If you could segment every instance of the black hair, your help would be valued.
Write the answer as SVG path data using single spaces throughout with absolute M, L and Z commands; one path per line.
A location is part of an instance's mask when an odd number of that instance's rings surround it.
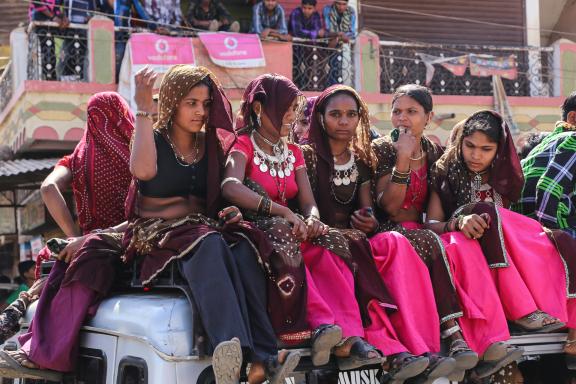
M 462 132 L 462 138 L 467 137 L 478 131 L 484 133 L 492 142 L 499 143 L 502 133 L 502 119 L 495 114 L 489 111 L 481 111 L 473 114 L 465 121 Z
M 302 0 L 301 5 L 308 5 L 315 6 L 317 5 L 317 1 L 315 0 Z
M 332 100 L 335 96 L 344 94 L 349 96 L 354 99 L 355 103 L 356 103 L 357 111 L 360 112 L 361 108 L 359 101 L 356 96 L 350 91 L 345 89 L 341 89 L 331 94 L 326 98 L 322 104 L 318 106 L 318 111 L 322 114 L 320 115 L 324 115 L 327 106 L 330 100 Z
M 533 132 L 528 135 L 525 141 L 518 154 L 521 160 L 522 159 L 526 158 L 531 151 L 533 149 L 539 144 L 540 144 L 545 137 L 549 134 L 544 132 L 537 133 L 539 132 Z
M 421 105 L 424 109 L 426 113 L 430 113 L 433 109 L 433 104 L 432 95 L 430 89 L 426 87 L 414 84 L 406 84 L 396 89 L 391 102 L 392 106 L 401 96 L 408 96 L 413 99 Z
M 567 117 L 569 112 L 576 111 L 576 91 L 574 91 L 565 99 L 563 103 L 561 108 L 562 110 L 562 119 L 563 121 L 567 121 Z

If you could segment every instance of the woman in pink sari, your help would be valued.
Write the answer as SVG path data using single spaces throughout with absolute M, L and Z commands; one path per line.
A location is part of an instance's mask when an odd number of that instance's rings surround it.
M 524 179 L 512 137 L 504 120 L 493 111 L 479 111 L 468 118 L 456 133 L 454 143 L 438 161 L 432 171 L 432 191 L 428 210 L 429 228 L 453 238 L 458 235 L 477 240 L 483 251 L 503 306 L 506 317 L 518 327 L 526 331 L 550 332 L 567 326 L 569 331 L 565 352 L 570 356 L 576 355 L 574 344 L 576 337 L 576 308 L 574 299 L 576 292 L 573 274 L 576 270 L 575 241 L 559 232 L 544 229 L 537 221 L 508 210 L 510 203 L 517 200 L 524 183 Z M 479 275 L 467 273 L 470 286 L 479 294 L 486 285 L 486 280 L 479 280 Z M 479 259 L 469 263 L 470 268 L 481 269 Z
M 367 340 L 383 351 L 390 361 L 389 376 L 397 381 L 395 372 L 399 362 L 418 359 L 413 355 L 428 355 L 431 364 L 421 376 L 429 380 L 450 374 L 456 363 L 452 358 L 443 358 L 435 354 L 440 350 L 440 325 L 437 317 L 430 318 L 430 313 L 437 313 L 432 285 L 427 268 L 407 239 L 398 232 L 377 232 L 378 222 L 371 212 L 373 199 L 371 189 L 372 172 L 376 166 L 376 158 L 370 144 L 370 127 L 368 107 L 354 89 L 343 85 L 335 85 L 324 91 L 319 97 L 314 107 L 309 134 L 309 145 L 302 146 L 307 166 L 308 175 L 323 221 L 329 225 L 351 236 L 365 238 L 370 242 L 372 256 L 380 275 L 397 306 L 397 310 L 386 310 L 373 302 L 369 307 L 370 324 L 366 327 Z M 397 337 L 397 342 L 383 344 L 379 334 L 388 327 Z
M 442 154 L 442 149 L 423 135 L 426 126 L 432 118 L 432 96 L 427 88 L 414 85 L 399 87 L 393 98 L 391 120 L 395 128 L 392 139 L 384 138 L 374 141 L 374 149 L 379 159 L 376 182 L 377 205 L 382 208 L 379 217 L 384 227 L 401 231 L 411 241 L 430 270 L 441 320 L 442 336 L 447 342 L 450 353 L 458 361 L 458 355 L 463 356 L 459 369 L 464 370 L 474 367 L 470 349 L 483 358 L 476 371 L 480 377 L 487 376 L 521 355 L 521 351 L 507 346 L 502 342 L 510 338 L 506 321 L 496 289 L 489 284 L 479 293 L 472 290 L 467 279 L 469 274 L 476 274 L 490 281 L 489 271 L 481 269 L 474 271 L 467 266 L 472 259 L 483 260 L 482 252 L 477 243 L 460 237 L 456 247 L 455 240 L 439 237 L 431 231 L 423 229 L 424 217 L 430 193 L 429 181 L 430 169 Z M 437 255 L 426 253 L 432 248 L 438 248 Z
M 382 362 L 382 355 L 367 342 L 361 315 L 362 309 L 358 302 L 367 303 L 374 299 L 386 306 L 394 306 L 381 282 L 374 285 L 363 279 L 357 278 L 358 297 L 356 301 L 354 277 L 351 268 L 354 263 L 367 262 L 356 258 L 369 252 L 369 244 L 355 243 L 357 250 L 350 249 L 350 241 L 339 232 L 331 230 L 321 222 L 317 206 L 309 184 L 301 151 L 297 146 L 285 142 L 296 119 L 301 93 L 290 80 L 280 75 L 270 74 L 260 76 L 251 82 L 244 93 L 238 139 L 228 159 L 222 187 L 224 198 L 245 210 L 245 216 L 266 232 L 273 244 L 276 254 L 265 267 L 269 275 L 269 302 L 271 319 L 280 338 L 285 341 L 304 340 L 306 333 L 294 334 L 304 326 L 314 329 L 312 340 L 312 362 L 316 365 L 327 364 L 332 348 L 341 367 L 348 369 Z M 296 214 L 288 205 L 291 200 L 305 217 Z

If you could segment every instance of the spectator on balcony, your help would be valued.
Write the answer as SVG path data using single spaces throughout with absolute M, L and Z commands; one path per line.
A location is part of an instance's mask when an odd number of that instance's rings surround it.
M 168 33 L 178 28 L 182 25 L 184 20 L 181 9 L 181 0 L 145 0 L 145 9 L 150 18 L 158 24 L 157 33 Z
M 195 0 L 190 6 L 186 18 L 187 23 L 192 27 L 197 29 L 213 31 L 221 31 L 240 32 L 240 24 L 236 21 L 232 21 L 232 17 L 224 5 L 218 0 Z
M 96 0 L 96 7 L 97 11 L 101 13 L 111 17 L 114 18 L 114 0 Z
M 31 1 L 29 4 L 29 21 L 59 21 L 54 19 L 60 16 L 60 12 L 58 4 L 58 0 L 44 0 L 37 2 Z
M 39 64 L 41 68 L 40 80 L 56 80 L 56 63 L 54 35 L 57 31 L 56 28 L 45 26 L 36 26 L 33 33 L 29 38 L 37 40 L 40 47 L 40 57 Z M 35 2 L 31 1 L 29 5 L 29 22 L 44 22 L 53 21 L 60 24 L 62 20 L 60 9 L 60 0 L 43 0 L 40 2 Z
M 285 41 L 290 41 L 291 37 L 288 33 L 284 10 L 277 0 L 264 0 L 261 2 L 256 4 L 253 8 L 252 24 L 251 33 L 259 34 L 262 39 L 270 38 L 274 38 Z
M 323 37 L 325 32 L 322 26 L 321 18 L 316 9 L 317 1 L 315 0 L 302 0 L 301 6 L 294 9 L 291 13 L 288 28 L 289 26 L 289 33 L 294 37 L 314 40 Z
M 156 30 L 156 25 L 153 21 L 152 17 L 148 13 L 145 8 L 142 0 L 115 0 L 114 10 L 115 18 L 115 26 L 122 27 L 130 27 L 130 22 L 132 18 L 131 12 L 133 7 L 136 12 L 136 19 L 139 21 L 145 22 L 148 28 L 152 30 Z
M 328 37 L 333 37 L 330 46 L 334 47 L 341 43 L 349 43 L 349 41 L 355 37 L 356 33 L 355 24 L 356 26 L 356 14 L 354 9 L 348 5 L 348 0 L 335 0 L 332 5 L 326 5 L 323 10 L 323 18 Z
M 541 143 L 534 148 L 522 162 L 522 168 L 525 180 L 521 198 L 515 208 L 519 212 L 540 221 L 543 226 L 553 229 L 561 229 L 576 239 L 576 185 L 575 181 L 576 171 L 576 92 L 573 92 L 564 102 L 562 106 L 562 120 L 557 123 L 554 131 L 543 139 Z

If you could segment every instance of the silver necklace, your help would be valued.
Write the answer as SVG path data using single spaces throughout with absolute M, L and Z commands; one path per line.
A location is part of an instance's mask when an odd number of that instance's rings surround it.
M 332 182 L 335 186 L 345 185 L 346 186 L 352 182 L 356 182 L 359 173 L 356 164 L 354 157 L 354 152 L 350 151 L 350 158 L 348 162 L 342 165 L 334 164 L 334 169 L 333 173 Z
M 342 205 L 349 205 L 354 199 L 356 195 L 358 185 L 357 180 L 359 174 L 355 160 L 354 152 L 350 150 L 350 160 L 346 164 L 340 165 L 334 164 L 332 181 L 330 184 L 331 193 L 336 202 Z M 339 199 L 334 188 L 342 185 L 347 186 L 351 183 L 354 183 L 354 187 L 348 199 L 344 200 Z
M 290 150 L 284 142 L 280 141 L 279 149 L 274 151 L 275 155 L 269 155 L 259 147 L 254 138 L 254 134 L 250 134 L 250 138 L 254 148 L 253 158 L 253 162 L 259 169 L 263 173 L 269 173 L 271 177 L 275 178 L 278 177 L 282 179 L 285 177 L 290 177 L 294 169 L 294 164 L 296 160 L 292 150 Z

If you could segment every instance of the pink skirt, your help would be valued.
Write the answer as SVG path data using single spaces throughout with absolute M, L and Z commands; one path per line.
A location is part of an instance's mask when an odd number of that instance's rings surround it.
M 457 320 L 462 330 L 463 335 L 470 348 L 481 356 L 492 343 L 499 341 L 504 341 L 510 339 L 506 318 L 503 313 L 499 295 L 494 285 L 490 283 L 490 270 L 480 247 L 477 241 L 467 239 L 463 234 L 458 232 L 444 234 L 440 237 L 443 243 L 447 259 L 450 265 L 450 270 L 463 314 Z M 423 228 L 419 223 L 402 223 L 408 228 Z
M 477 241 L 468 239 L 460 232 L 452 232 L 441 235 L 450 265 L 459 299 L 464 315 L 458 321 L 464 337 L 471 349 L 481 356 L 489 346 L 495 342 L 509 340 L 510 336 L 506 319 L 498 293 L 491 279 L 491 271 Z
M 503 208 L 499 208 L 498 212 L 502 223 L 502 235 L 507 253 L 508 267 L 500 268 L 495 268 L 491 270 L 494 281 L 500 295 L 506 317 L 511 320 L 516 320 L 538 309 L 558 318 L 572 328 L 576 327 L 576 306 L 574 298 L 568 298 L 567 281 L 568 280 L 566 267 L 555 246 L 545 233 L 540 223 L 535 220 Z
M 375 262 L 381 276 L 394 301 L 399 309 L 389 316 L 389 320 L 400 342 L 414 355 L 418 355 L 428 352 L 438 352 L 440 348 L 440 327 L 431 280 L 427 267 L 415 251 L 407 239 L 398 232 L 384 232 L 371 237 L 370 242 Z M 375 325 L 386 322 L 383 320 L 375 320 L 382 318 L 386 315 L 384 308 L 373 305 L 370 309 L 370 314 L 374 324 L 366 330 L 368 341 L 372 340 L 372 335 L 378 333 Z
M 398 340 L 385 309 L 374 300 L 369 305 L 372 322 L 368 330 L 364 330 L 359 307 L 355 294 L 353 273 L 343 260 L 337 255 L 322 247 L 305 242 L 301 246 L 304 262 L 306 266 L 307 288 L 307 317 L 310 328 L 314 329 L 323 324 L 335 324 L 341 327 L 345 338 L 355 336 L 362 337 L 381 351 L 384 355 L 388 355 L 408 351 Z

